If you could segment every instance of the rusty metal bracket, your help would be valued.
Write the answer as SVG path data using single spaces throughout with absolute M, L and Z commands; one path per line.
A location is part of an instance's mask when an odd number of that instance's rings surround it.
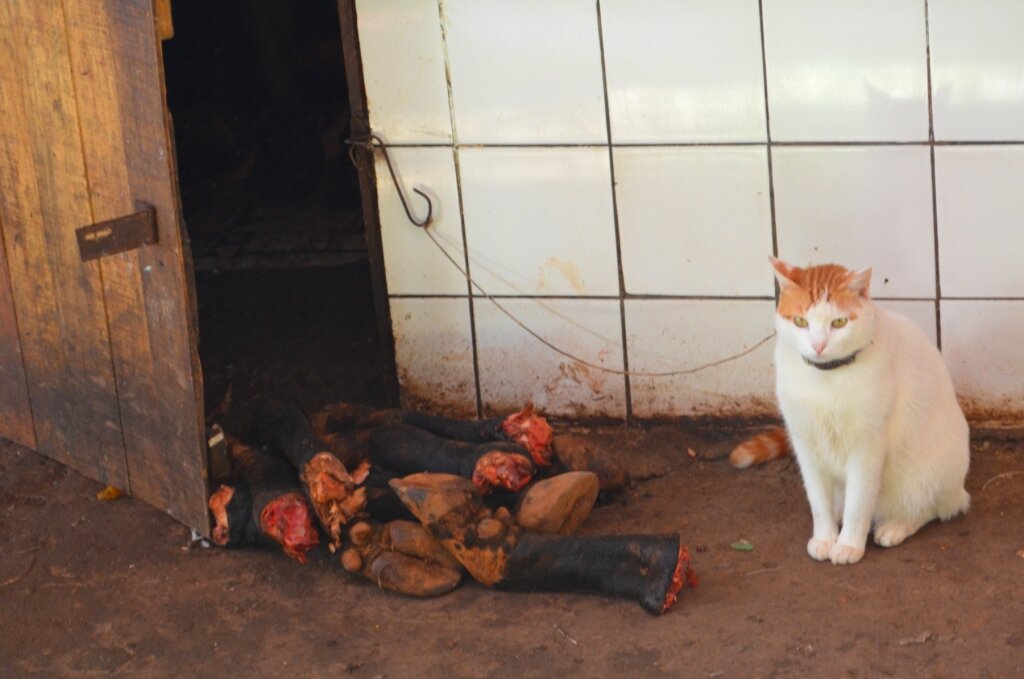
M 76 234 L 82 261 L 90 261 L 103 256 L 124 252 L 157 242 L 158 234 L 155 208 L 151 205 L 136 201 L 137 212 L 128 215 L 82 227 L 76 230 Z

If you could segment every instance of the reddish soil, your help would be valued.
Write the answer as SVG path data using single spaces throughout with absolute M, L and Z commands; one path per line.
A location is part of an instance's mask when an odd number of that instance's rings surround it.
M 383 592 L 367 581 L 353 578 L 325 555 L 302 567 L 276 551 L 188 548 L 189 532 L 168 517 L 129 498 L 104 503 L 94 499 L 101 486 L 29 451 L 0 443 L 0 674 L 7 676 L 352 676 L 359 677 L 736 676 L 1020 676 L 1024 667 L 1024 475 L 996 475 L 1024 469 L 1024 444 L 985 438 L 976 443 L 969 484 L 974 506 L 967 517 L 929 526 L 903 546 L 889 550 L 871 547 L 861 564 L 842 568 L 810 561 L 803 549 L 811 526 L 796 466 L 788 460 L 740 473 L 718 458 L 740 434 L 658 427 L 650 429 L 601 428 L 586 433 L 612 446 L 642 481 L 593 513 L 583 533 L 679 530 L 690 547 L 702 582 L 663 617 L 651 616 L 633 602 L 580 594 L 511 594 L 492 591 L 470 582 L 438 600 L 415 600 Z M 753 552 L 733 551 L 729 544 L 742 538 L 754 544 Z

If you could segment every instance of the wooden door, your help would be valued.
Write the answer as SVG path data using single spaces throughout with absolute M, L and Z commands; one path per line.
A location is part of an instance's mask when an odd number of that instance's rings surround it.
M 121 488 L 192 527 L 207 530 L 205 447 L 191 267 L 183 243 L 170 122 L 166 109 L 158 23 L 151 0 L 0 0 L 0 337 L 0 435 L 33 448 L 93 478 Z M 139 200 L 155 207 L 158 230 L 157 244 L 83 263 L 76 238 L 77 228 L 133 213 Z

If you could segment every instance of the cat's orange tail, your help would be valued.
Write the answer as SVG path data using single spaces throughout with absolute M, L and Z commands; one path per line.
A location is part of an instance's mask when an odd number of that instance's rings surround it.
M 776 427 L 749 439 L 735 447 L 729 457 L 730 463 L 737 468 L 745 468 L 755 464 L 761 464 L 788 455 L 791 449 L 787 434 L 783 427 Z

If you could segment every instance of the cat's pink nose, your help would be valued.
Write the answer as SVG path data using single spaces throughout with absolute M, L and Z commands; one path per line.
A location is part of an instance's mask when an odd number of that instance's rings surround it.
M 826 346 L 827 342 L 819 343 L 815 343 L 812 345 L 816 355 L 820 356 L 823 352 Z

